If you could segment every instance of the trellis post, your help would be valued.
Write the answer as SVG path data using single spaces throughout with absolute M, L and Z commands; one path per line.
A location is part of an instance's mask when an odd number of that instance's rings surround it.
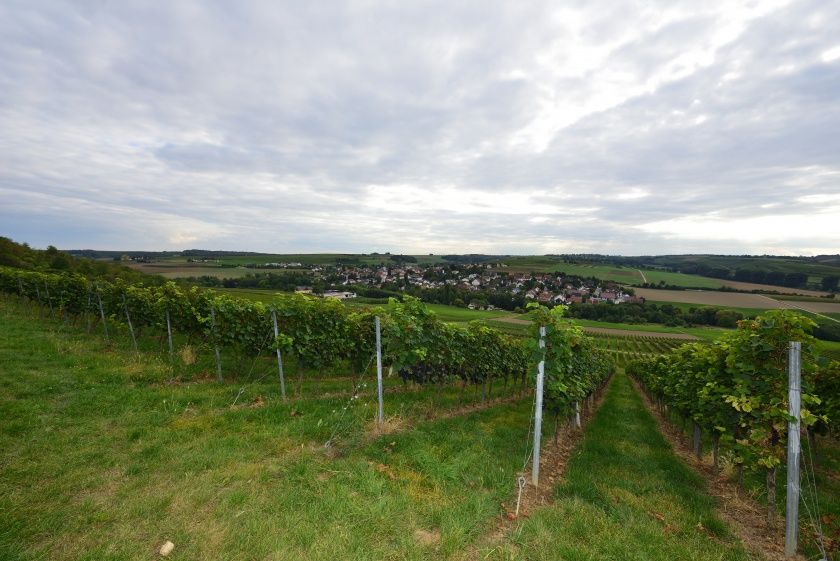
M 381 352 L 381 342 L 380 319 L 378 315 L 375 319 L 376 357 L 377 361 L 377 381 L 378 403 L 378 423 L 382 425 L 384 418 L 383 393 L 382 359 Z
M 539 475 L 541 434 L 542 412 L 544 374 L 545 360 L 543 356 L 538 364 L 536 387 L 536 398 L 534 424 L 533 460 L 532 469 L 532 482 L 535 487 L 538 487 Z M 541 350 L 545 348 L 545 337 L 546 331 L 545 326 L 541 326 L 539 331 L 540 335 L 539 347 Z
M 284 374 L 282 358 L 279 346 L 276 350 L 281 393 L 282 398 L 285 402 L 286 396 Z M 273 333 L 276 341 L 279 335 L 278 322 L 277 323 L 276 309 L 272 306 L 271 311 L 273 326 Z
M 800 418 L 801 396 L 801 372 L 800 368 L 801 342 L 790 342 L 788 367 L 789 375 L 789 410 L 790 420 L 788 424 L 787 479 L 785 541 L 785 556 L 790 557 L 795 557 L 798 546 L 798 529 L 800 486 Z
M 211 306 L 211 325 L 214 343 L 214 351 L 216 364 L 217 376 L 217 380 L 221 382 L 223 379 L 222 369 L 220 355 L 216 325 L 215 313 L 215 309 Z
M 174 348 L 173 344 L 171 324 L 170 313 L 167 307 L 165 311 L 165 317 L 167 326 L 168 344 L 169 348 L 170 360 L 173 356 L 174 352 Z
M 100 291 L 97 285 L 97 293 L 98 305 L 102 322 L 103 324 L 104 335 L 107 341 L 109 340 L 109 336 L 108 331 L 107 324 L 104 312 L 104 309 L 102 301 Z

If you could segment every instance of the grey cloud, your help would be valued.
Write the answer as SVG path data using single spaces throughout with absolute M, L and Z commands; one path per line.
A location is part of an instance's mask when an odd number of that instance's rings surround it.
M 490 8 L 483 2 L 380 3 L 376 2 L 282 3 L 187 2 L 174 4 L 13 2 L 0 6 L 0 194 L 16 203 L 0 206 L 1 233 L 33 243 L 120 248 L 136 245 L 138 230 L 152 249 L 197 246 L 278 251 L 399 251 L 496 252 L 599 251 L 630 254 L 690 251 L 761 251 L 773 246 L 796 252 L 837 243 L 816 231 L 812 243 L 681 238 L 647 233 L 639 225 L 710 214 L 736 220 L 760 216 L 778 216 L 781 231 L 789 214 L 833 211 L 804 195 L 840 193 L 840 136 L 840 61 L 822 62 L 821 53 L 839 44 L 832 24 L 840 15 L 839 4 L 804 0 L 743 20 L 743 29 L 722 43 L 715 34 L 739 17 L 731 2 L 660 2 L 643 11 L 627 1 L 609 7 L 541 2 Z M 709 54 L 673 76 L 667 73 L 692 48 Z M 556 106 L 574 116 L 564 127 L 551 126 Z M 544 147 L 531 146 L 527 136 L 535 130 L 548 138 Z M 453 197 L 447 189 L 470 195 L 472 202 Z M 528 200 L 532 214 L 513 207 Z

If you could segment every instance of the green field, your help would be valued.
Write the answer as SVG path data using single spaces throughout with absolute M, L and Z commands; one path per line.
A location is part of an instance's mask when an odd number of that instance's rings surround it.
M 712 308 L 736 311 L 741 313 L 748 317 L 758 315 L 767 311 L 767 308 L 755 308 L 741 307 L 725 306 L 705 304 L 700 304 L 680 302 L 672 302 L 652 300 L 646 300 L 646 303 L 660 306 L 667 305 L 673 306 L 687 312 L 692 308 Z
M 679 286 L 690 288 L 699 288 L 716 289 L 724 285 L 720 280 L 702 276 L 671 272 L 652 269 L 641 269 L 648 283 L 656 284 L 663 282 L 667 285 Z
M 835 261 L 830 258 L 823 262 L 806 258 L 790 258 L 766 256 L 735 256 L 713 255 L 678 255 L 676 256 L 658 256 L 650 258 L 651 262 L 669 267 L 680 268 L 686 264 L 692 264 L 701 263 L 712 268 L 718 268 L 756 270 L 790 273 L 804 273 L 811 277 L 821 278 L 826 275 L 836 275 L 840 269 Z
M 829 358 L 833 360 L 840 361 L 840 342 L 828 341 L 819 341 L 818 346 L 820 353 Z
M 562 272 L 566 274 L 584 277 L 592 277 L 629 285 L 642 284 L 645 278 L 649 283 L 658 284 L 661 280 L 670 285 L 694 288 L 718 288 L 723 285 L 719 280 L 700 276 L 675 273 L 654 269 L 640 269 L 616 265 L 612 265 L 577 263 L 564 263 L 561 258 L 547 256 L 539 257 L 512 257 L 504 258 L 503 262 L 507 267 L 498 270 L 512 272 Z
M 596 327 L 616 329 L 631 331 L 683 334 L 692 335 L 704 340 L 712 340 L 729 330 L 721 328 L 711 327 L 672 327 L 659 324 L 626 324 L 605 322 L 590 320 L 574 320 L 577 324 L 587 327 Z
M 500 269 L 500 271 L 517 272 L 541 272 L 548 273 L 561 271 L 568 274 L 586 277 L 594 277 L 606 280 L 612 280 L 632 284 L 642 281 L 636 269 L 607 265 L 594 265 L 571 263 L 564 263 L 561 258 L 546 256 L 513 256 L 502 258 L 502 262 L 507 266 Z
M 625 336 L 611 335 L 613 334 L 590 333 L 594 340 L 596 347 L 609 354 L 614 363 L 623 368 L 631 361 L 668 353 L 682 345 L 691 342 L 683 339 L 669 339 L 636 334 Z
M 224 256 L 219 258 L 219 263 L 242 265 L 252 263 L 262 264 L 268 262 L 288 263 L 293 262 L 315 265 L 334 265 L 340 262 L 355 262 L 368 265 L 389 264 L 393 266 L 395 262 L 391 259 L 391 255 L 381 254 L 376 255 L 364 254 L 333 254 L 326 253 L 322 254 L 264 254 L 244 256 Z M 435 255 L 413 255 L 418 264 L 435 264 L 445 262 L 442 257 Z
M 506 506 L 514 503 L 516 478 L 525 457 L 531 407 L 528 397 L 474 411 L 456 409 L 462 399 L 478 403 L 478 395 L 459 396 L 457 388 L 386 395 L 389 433 L 379 436 L 373 428 L 371 404 L 364 399 L 344 413 L 347 397 L 316 396 L 280 401 L 275 382 L 249 370 L 231 373 L 224 384 L 200 377 L 183 381 L 159 352 L 132 353 L 121 335 L 109 346 L 97 335 L 57 320 L 38 320 L 14 299 L 0 299 L 0 466 L 0 558 L 12 560 L 150 559 L 166 539 L 176 544 L 171 559 L 407 560 L 526 559 L 652 559 L 740 560 L 750 558 L 716 515 L 702 480 L 680 463 L 660 436 L 627 379 L 619 375 L 561 481 L 554 483 L 553 501 L 500 532 Z M 336 435 L 330 449 L 323 444 Z

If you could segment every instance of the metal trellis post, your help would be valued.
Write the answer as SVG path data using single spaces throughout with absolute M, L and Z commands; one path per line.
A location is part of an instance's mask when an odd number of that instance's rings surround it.
M 539 475 L 541 434 L 542 412 L 544 373 L 545 361 L 543 356 L 538 365 L 536 388 L 536 397 L 534 427 L 533 461 L 532 468 L 532 482 L 535 487 L 538 487 Z M 541 325 L 539 346 L 541 350 L 545 348 L 545 339 L 546 329 Z
M 286 396 L 284 374 L 282 358 L 280 349 L 277 347 L 276 352 L 282 400 L 286 401 Z M 273 325 L 273 329 L 275 340 L 279 337 L 279 332 L 276 311 L 272 306 L 271 311 Z
M 381 425 L 384 419 L 383 396 L 383 383 L 382 368 L 381 345 L 380 318 L 376 315 L 375 320 L 376 352 L 377 363 L 378 407 L 378 423 Z
M 801 372 L 800 368 L 801 348 L 801 342 L 791 342 L 789 349 L 789 360 L 788 364 L 789 376 L 789 414 L 792 420 L 788 423 L 787 480 L 785 540 L 785 556 L 790 557 L 795 557 L 798 546 L 798 529 L 800 486 L 800 417 L 801 395 Z

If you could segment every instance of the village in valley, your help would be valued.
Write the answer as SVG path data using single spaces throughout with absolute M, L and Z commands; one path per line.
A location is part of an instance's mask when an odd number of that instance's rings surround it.
M 435 264 L 428 265 L 402 262 L 399 258 L 394 264 L 359 264 L 313 265 L 296 262 L 249 264 L 241 266 L 246 268 L 265 269 L 305 270 L 312 275 L 313 285 L 321 281 L 326 287 L 323 291 L 313 290 L 312 286 L 299 286 L 296 291 L 306 293 L 321 293 L 325 297 L 345 299 L 367 294 L 372 289 L 395 291 L 442 291 L 455 292 L 465 295 L 452 301 L 470 309 L 487 309 L 524 307 L 527 300 L 549 305 L 591 303 L 642 303 L 645 299 L 634 296 L 633 291 L 614 282 L 593 278 L 587 278 L 561 273 L 511 272 L 505 263 Z M 481 297 L 488 294 L 507 295 L 510 305 L 500 304 L 498 299 Z

